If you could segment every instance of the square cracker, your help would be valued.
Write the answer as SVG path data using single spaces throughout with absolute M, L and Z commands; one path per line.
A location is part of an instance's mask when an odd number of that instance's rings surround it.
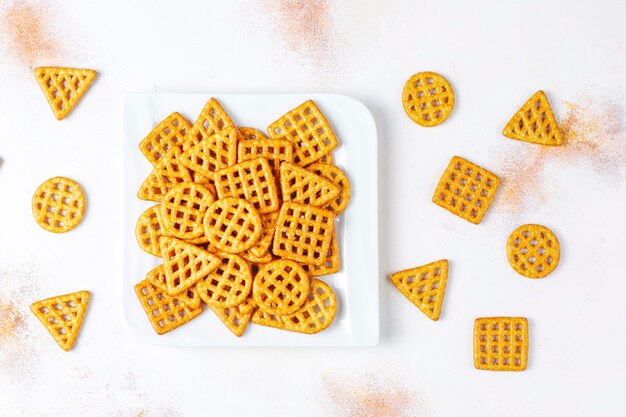
M 228 197 L 234 197 L 248 200 L 260 214 L 270 213 L 278 210 L 280 205 L 275 177 L 268 161 L 263 158 L 258 158 L 253 160 L 242 162 L 226 168 L 219 170 L 215 173 L 215 183 L 218 199 L 222 199 Z
M 338 146 L 339 142 L 337 138 L 323 114 L 312 100 L 308 100 L 290 111 L 268 126 L 267 131 L 270 139 L 286 139 L 293 143 L 294 151 L 294 162 L 299 165 L 304 167 L 320 159 L 329 153 Z
M 333 235 L 335 215 L 330 211 L 306 205 L 286 202 L 281 207 L 274 238 L 272 251 L 275 255 L 302 263 L 321 266 L 325 263 Z
M 483 370 L 510 371 L 521 371 L 526 369 L 528 357 L 528 322 L 526 318 L 520 317 L 491 317 L 475 319 L 474 327 L 474 362 L 475 368 Z
M 433 203 L 474 224 L 479 224 L 486 213 L 494 197 L 500 183 L 499 178 L 494 174 L 458 156 L 454 156 L 442 176 L 432 198 Z

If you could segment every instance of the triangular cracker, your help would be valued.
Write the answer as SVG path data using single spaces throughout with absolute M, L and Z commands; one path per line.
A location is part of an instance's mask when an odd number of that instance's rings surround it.
M 237 152 L 238 132 L 235 127 L 229 127 L 204 139 L 181 154 L 178 158 L 183 165 L 195 172 L 212 179 L 216 171 L 229 166 L 235 165 L 237 161 Z
M 215 134 L 227 128 L 235 128 L 233 121 L 215 98 L 211 98 L 204 106 L 200 114 L 189 131 L 185 138 L 185 143 L 183 147 L 184 152 L 190 147 Z
M 198 284 L 194 284 L 185 291 L 177 295 L 178 300 L 179 299 L 193 310 L 199 307 L 202 301 L 196 287 Z M 167 284 L 165 270 L 162 264 L 147 273 L 146 278 L 151 284 L 160 289 L 167 292 Z
M 92 84 L 96 76 L 96 71 L 88 69 L 83 69 L 56 67 L 41 67 L 33 69 L 35 76 L 56 118 L 59 120 L 63 119 L 73 108 Z
M 178 161 L 177 156 L 181 154 L 179 148 L 175 148 L 160 160 L 152 171 L 142 184 L 137 194 L 139 199 L 158 202 L 162 201 L 166 193 L 172 188 L 182 182 L 192 182 L 193 179 L 189 170 Z
M 507 137 L 512 139 L 545 145 L 556 146 L 563 144 L 564 140 L 562 134 L 546 96 L 543 91 L 540 90 L 533 95 L 515 114 L 507 124 L 503 130 L 502 134 Z
M 431 319 L 437 321 L 440 315 L 446 288 L 448 269 L 448 260 L 440 260 L 435 262 L 422 266 L 398 272 L 391 275 L 390 279 L 394 286 L 414 304 L 427 316 Z
M 135 285 L 135 292 L 147 317 L 157 334 L 162 335 L 187 323 L 202 313 L 204 309 L 201 302 L 197 308 L 191 308 L 183 302 L 176 296 L 169 296 L 167 292 L 153 285 L 146 279 Z
M 159 243 L 166 279 L 167 291 L 169 295 L 174 296 L 182 293 L 187 289 L 197 283 L 200 279 L 204 278 L 220 265 L 220 259 L 211 253 L 177 238 L 163 236 L 159 239 Z
M 209 305 L 209 307 L 226 326 L 232 333 L 239 337 L 242 336 L 251 320 L 252 315 L 256 309 L 256 305 L 250 296 L 237 306 L 224 308 L 220 308 Z
M 80 330 L 90 297 L 89 291 L 79 291 L 73 293 L 49 298 L 33 303 L 30 307 L 33 314 L 40 320 L 60 347 L 66 351 L 70 350 L 74 344 Z
M 318 207 L 323 206 L 332 200 L 340 194 L 341 190 L 337 185 L 327 179 L 308 170 L 291 163 L 283 162 L 280 167 L 280 182 L 284 201 L 288 201 L 305 204 Z

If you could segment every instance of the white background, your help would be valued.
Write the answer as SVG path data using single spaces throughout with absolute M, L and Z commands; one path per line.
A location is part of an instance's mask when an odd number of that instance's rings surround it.
M 327 10 L 330 17 L 323 26 L 304 18 L 301 31 L 293 29 L 283 8 L 287 1 L 213 2 L 146 1 L 67 2 L 33 3 L 46 18 L 44 28 L 57 47 L 24 55 L 7 34 L 12 30 L 2 21 L 0 85 L 0 329 L 16 327 L 14 333 L 0 332 L 0 412 L 1 416 L 76 415 L 129 416 L 251 415 L 424 416 L 623 416 L 626 412 L 626 316 L 623 259 L 626 202 L 624 117 L 625 39 L 623 24 L 626 4 L 620 1 L 341 1 L 316 3 L 314 16 Z M 179 349 L 148 346 L 139 341 L 124 324 L 121 293 L 122 185 L 121 132 L 122 96 L 129 91 L 256 93 L 329 92 L 351 95 L 364 102 L 375 116 L 379 128 L 381 173 L 381 344 L 371 349 Z M 459 154 L 501 175 L 504 186 L 482 224 L 474 227 L 429 202 L 438 177 L 452 154 Z M 530 369 L 521 373 L 494 373 L 473 369 L 471 338 L 474 317 L 516 314 L 530 318 Z M 500 130 L 517 107 L 540 87 L 546 91 L 561 121 L 577 116 L 569 149 L 544 151 L 501 137 Z M 58 174 L 79 180 L 88 194 L 88 213 L 79 229 L 64 235 L 47 234 L 34 223 L 30 211 L 31 194 L 42 181 Z M 520 278 L 507 264 L 504 251 L 505 238 L 517 225 L 533 221 L 550 226 L 562 243 L 562 260 L 556 272 L 543 281 Z M 404 115 L 399 97 L 406 78 L 420 70 L 440 71 L 451 81 L 458 101 L 451 119 L 437 128 L 422 129 Z M 88 288 L 94 296 L 78 342 L 70 354 L 59 349 L 28 311 L 28 304 L 38 298 Z M 386 282 L 388 273 L 445 257 L 452 263 L 443 314 L 438 323 L 428 320 Z M 55 121 L 29 69 L 39 65 L 90 67 L 99 71 L 98 80 L 66 121 Z M 515 186 L 523 191 L 514 205 L 510 196 Z M 307 2 L 290 1 L 307 16 Z M 2 13 L 12 6 L 4 1 Z

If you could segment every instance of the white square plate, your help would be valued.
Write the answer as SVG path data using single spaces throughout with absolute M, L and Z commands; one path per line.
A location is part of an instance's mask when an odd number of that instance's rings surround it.
M 372 115 L 362 103 L 347 96 L 324 94 L 249 95 L 133 93 L 126 96 L 124 108 L 124 250 L 124 312 L 130 327 L 148 343 L 169 346 L 310 346 L 350 347 L 377 345 L 379 336 L 378 227 L 378 212 L 377 131 Z M 255 127 L 261 130 L 286 112 L 308 99 L 313 99 L 328 119 L 341 144 L 334 152 L 335 163 L 346 171 L 352 185 L 352 197 L 349 207 L 339 218 L 337 228 L 343 269 L 338 273 L 320 278 L 333 287 L 338 300 L 338 311 L 334 323 L 323 332 L 313 335 L 306 335 L 250 324 L 242 338 L 235 337 L 209 309 L 198 317 L 182 327 L 162 336 L 155 334 L 132 289 L 149 271 L 160 263 L 160 259 L 142 251 L 135 240 L 135 223 L 142 212 L 154 203 L 138 200 L 136 193 L 144 179 L 151 171 L 151 166 L 138 149 L 138 144 L 158 122 L 174 111 L 178 111 L 192 123 L 210 97 L 217 98 L 237 125 Z

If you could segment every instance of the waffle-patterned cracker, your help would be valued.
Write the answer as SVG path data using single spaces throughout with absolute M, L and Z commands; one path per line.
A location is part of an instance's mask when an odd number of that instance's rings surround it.
M 260 216 L 252 204 L 246 200 L 230 197 L 214 201 L 205 214 L 204 225 L 205 234 L 208 238 L 210 246 L 211 245 L 219 250 L 231 253 L 239 253 L 249 249 L 258 241 L 261 236 L 262 230 L 262 224 Z
M 518 317 L 491 317 L 489 318 L 479 318 L 475 320 L 474 329 L 474 364 L 476 369 L 502 371 L 522 371 L 526 369 L 528 356 L 528 322 L 526 318 Z
M 334 229 L 334 214 L 330 211 L 306 205 L 284 202 L 281 208 L 274 237 L 272 251 L 274 255 L 302 263 L 321 266 L 325 263 Z
M 443 123 L 449 116 L 453 109 L 455 101 L 454 93 L 450 84 L 445 78 L 438 74 L 433 72 L 420 72 L 409 78 L 405 84 L 402 95 L 403 106 L 406 113 L 415 123 L 425 127 L 432 127 Z
M 184 182 L 192 182 L 193 178 L 189 170 L 179 162 L 177 158 L 180 154 L 179 148 L 174 148 L 168 154 L 161 158 L 153 170 L 141 185 L 137 195 L 139 199 L 151 201 L 161 202 L 169 190 L 178 184 Z
M 267 159 L 275 178 L 277 185 L 280 175 L 280 165 L 284 162 L 293 162 L 293 145 L 288 140 L 277 140 L 264 138 L 256 140 L 244 140 L 239 142 L 238 147 L 238 162 L 241 162 L 258 158 L 263 158 Z M 281 191 L 279 187 L 277 190 L 279 198 L 281 197 Z
M 259 309 L 255 311 L 252 317 L 252 322 L 256 324 L 273 327 L 284 330 L 308 334 L 315 334 L 329 327 L 335 317 L 337 309 L 337 301 L 332 288 L 320 280 L 314 278 L 310 280 L 310 292 L 306 301 L 303 306 L 294 313 L 289 315 L 281 315 L 271 314 Z
M 62 177 L 55 177 L 47 180 L 39 186 L 34 195 L 32 201 L 32 207 L 33 215 L 37 223 L 45 230 L 55 233 L 62 233 L 67 232 L 75 228 L 81 221 L 84 215 L 86 203 L 84 193 L 80 186 L 74 181 L 68 178 Z
M 293 313 L 301 307 L 307 299 L 309 292 L 309 279 L 305 271 L 298 263 L 288 260 L 276 260 L 265 265 L 259 270 L 254 279 L 252 290 L 254 300 L 258 307 L 268 313 L 283 315 Z
M 398 272 L 391 275 L 390 279 L 394 286 L 428 317 L 435 321 L 439 319 L 443 303 L 447 281 L 448 271 L 448 260 L 440 260 L 435 262 L 422 266 Z
M 286 140 L 277 140 L 261 139 L 259 140 L 245 140 L 238 143 L 238 162 L 242 162 L 259 158 L 263 158 L 267 159 L 275 174 L 278 175 L 281 162 L 293 162 L 293 147 L 292 143 Z
M 215 255 L 196 246 L 176 238 L 172 237 L 163 236 L 159 238 L 159 245 L 166 277 L 167 291 L 169 295 L 175 296 L 182 293 L 202 279 L 207 276 L 219 266 L 220 260 Z
M 269 251 L 264 255 L 261 257 L 257 257 L 251 254 L 249 249 L 248 251 L 241 252 L 240 256 L 243 258 L 251 264 L 265 264 L 270 262 L 274 260 L 273 256 Z
M 168 191 L 163 200 L 161 207 L 161 213 L 163 224 L 168 235 L 174 236 L 181 239 L 187 240 L 199 238 L 204 234 L 203 223 L 204 215 L 209 205 L 214 202 L 214 197 L 207 187 L 201 184 L 197 184 L 192 182 L 185 182 L 177 185 Z
M 88 304 L 90 296 L 89 291 L 79 291 L 74 293 L 53 297 L 36 302 L 31 305 L 30 309 L 45 327 L 60 347 L 68 352 L 73 346 L 79 333 Z
M 238 130 L 233 126 L 222 129 L 218 132 L 207 137 L 182 153 L 179 157 L 180 162 L 194 172 L 211 179 L 216 171 L 235 164 L 237 160 L 237 152 Z
M 162 264 L 148 272 L 146 279 L 153 285 L 158 288 L 167 292 L 168 291 L 165 270 Z M 188 306 L 193 309 L 195 309 L 199 307 L 202 301 L 195 284 L 187 289 L 187 290 L 175 296 L 182 301 Z
M 341 268 L 340 254 L 336 230 L 334 230 L 329 249 L 323 265 L 319 265 L 301 264 L 303 268 L 307 273 L 309 277 L 321 276 L 333 274 L 339 272 Z
M 96 71 L 89 69 L 82 69 L 58 67 L 40 67 L 34 69 L 34 75 L 46 98 L 55 116 L 58 120 L 62 120 L 74 107 L 91 85 L 96 77 Z
M 340 195 L 341 189 L 331 181 L 304 168 L 287 162 L 280 165 L 280 181 L 283 198 L 284 201 L 288 201 L 305 204 L 318 207 L 325 205 Z
M 139 148 L 144 155 L 153 166 L 156 166 L 159 160 L 174 148 L 183 149 L 184 139 L 192 125 L 181 115 L 177 112 L 173 112 L 158 124 L 139 144 Z
M 202 304 L 197 308 L 192 309 L 182 301 L 179 297 L 167 295 L 167 292 L 155 286 L 146 279 L 135 285 L 135 292 L 144 310 L 147 317 L 157 334 L 162 335 L 183 325 L 195 318 L 204 310 Z
M 268 139 L 266 135 L 261 131 L 255 128 L 249 127 L 239 127 L 238 129 L 240 133 L 242 139 L 247 140 L 266 140 Z
M 261 236 L 255 245 L 251 247 L 248 251 L 250 255 L 257 258 L 261 258 L 268 254 L 274 235 L 279 214 L 279 210 L 271 213 L 261 214 L 262 228 Z
M 199 294 L 203 300 L 208 305 L 220 308 L 223 308 L 236 306 L 243 302 L 248 296 L 252 287 L 252 277 L 249 265 L 244 259 L 237 255 L 225 253 L 219 253 L 220 263 L 216 269 L 204 279 L 197 284 Z
M 347 175 L 339 168 L 333 165 L 324 163 L 314 163 L 306 168 L 318 175 L 327 179 L 332 182 L 340 188 L 340 194 L 328 203 L 328 204 L 325 208 L 333 212 L 337 215 L 343 212 L 348 205 L 351 197 L 351 186 Z
M 316 161 L 316 163 L 323 163 L 327 164 L 334 165 L 334 159 L 331 151 L 330 153 L 326 154 Z
M 207 102 L 185 138 L 186 145 L 190 147 L 195 145 L 215 134 L 230 128 L 237 128 L 232 120 L 220 104 L 215 98 L 211 98 Z M 234 147 L 236 153 L 236 141 Z M 187 151 L 187 148 L 182 149 Z
M 479 224 L 486 213 L 494 197 L 500 182 L 499 178 L 490 172 L 458 156 L 454 156 L 442 176 L 432 199 L 434 203 L 468 221 L 475 224 Z
M 515 114 L 506 125 L 502 133 L 506 137 L 517 140 L 544 145 L 556 146 L 564 144 L 564 139 L 548 100 L 544 92 L 540 90 L 533 95 Z
M 278 210 L 280 206 L 275 179 L 269 163 L 265 158 L 259 158 L 252 160 L 243 162 L 220 170 L 215 173 L 215 184 L 217 195 L 219 199 L 230 197 L 245 199 L 254 205 L 255 209 L 261 214 L 273 212 Z
M 301 166 L 306 166 L 318 160 L 330 152 L 338 146 L 339 142 L 323 114 L 312 100 L 308 100 L 297 107 L 288 112 L 279 119 L 271 124 L 267 129 L 270 139 L 284 139 L 292 142 L 294 149 L 294 162 Z
M 248 298 L 238 305 L 233 307 L 220 308 L 209 305 L 209 307 L 233 334 L 239 337 L 242 336 L 251 320 L 252 315 L 256 307 L 256 305 L 250 296 Z
M 560 258 L 560 245 L 558 239 L 552 231 L 544 226 L 535 224 L 527 224 L 519 227 L 510 235 L 507 241 L 507 259 L 515 271 L 524 276 L 530 278 L 544 278 L 557 268 Z
M 156 205 L 144 211 L 137 221 L 135 232 L 137 241 L 142 250 L 152 255 L 160 257 L 161 255 L 158 240 L 160 236 L 165 236 L 166 234 L 161 215 L 160 205 Z

